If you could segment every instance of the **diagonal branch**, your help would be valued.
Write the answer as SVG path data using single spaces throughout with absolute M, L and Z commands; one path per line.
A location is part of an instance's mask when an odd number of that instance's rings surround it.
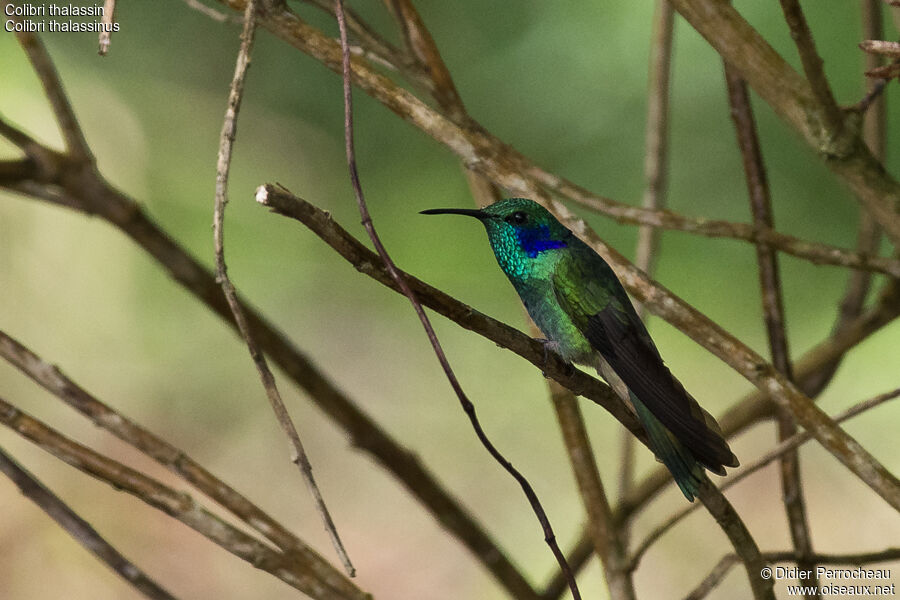
M 827 416 L 757 354 L 659 285 L 654 285 L 621 256 L 592 234 L 583 221 L 575 218 L 560 204 L 552 202 L 548 205 L 558 218 L 571 229 L 579 233 L 611 264 L 626 287 L 638 300 L 648 303 L 651 309 L 715 354 L 793 414 L 803 426 L 812 430 L 823 446 L 895 508 L 900 509 L 900 482 L 851 437 L 828 421 Z M 458 127 L 425 107 L 409 93 L 369 70 L 360 60 L 347 60 L 348 72 L 358 84 L 392 109 L 434 135 L 439 140 L 460 131 Z M 287 11 L 266 17 L 264 24 L 278 35 L 335 69 L 342 64 L 342 53 L 335 43 Z M 514 190 L 530 187 L 523 181 L 520 169 L 488 171 L 489 160 L 471 163 L 499 184 Z M 894 190 L 900 201 L 900 184 L 888 178 L 878 165 L 875 173 L 868 173 L 864 159 L 852 173 L 884 188 Z M 466 137 L 464 143 L 452 147 L 461 157 L 474 159 L 478 153 L 471 140 Z M 880 204 L 889 196 L 879 193 L 871 196 Z M 900 219 L 895 219 L 897 238 L 900 241 Z M 486 140 L 487 136 L 475 131 L 478 140 Z M 856 159 L 872 156 L 866 151 L 863 155 L 855 154 Z M 713 13 L 725 10 L 717 2 Z M 877 214 L 880 224 L 886 213 Z M 238 0 L 231 0 L 230 6 L 241 4 Z M 895 218 L 891 209 L 888 220 Z M 681 3 L 695 0 L 672 0 Z M 772 50 L 778 61 L 784 61 Z M 859 193 L 872 193 L 872 188 Z M 723 26 L 733 26 L 727 20 Z M 711 18 L 710 23 L 721 19 Z
M 144 596 L 156 600 L 176 600 L 173 596 L 146 575 L 104 539 L 100 535 L 90 524 L 79 516 L 59 498 L 0 448 L 0 471 L 18 486 L 22 494 L 34 502 L 81 545 L 114 571 Z
M 797 383 L 803 391 L 812 396 L 818 393 L 814 387 L 817 383 L 819 374 L 831 364 L 869 336 L 900 316 L 900 285 L 892 283 L 886 287 L 876 305 L 848 323 L 843 331 L 830 337 L 806 353 L 796 364 L 795 373 Z M 718 420 L 726 438 L 731 438 L 757 422 L 774 415 L 775 404 L 763 393 L 757 390 L 739 401 Z M 646 507 L 651 499 L 667 484 L 671 482 L 671 475 L 665 467 L 658 466 L 639 482 L 628 496 L 620 500 L 614 511 L 616 521 L 622 522 L 632 519 L 639 510 Z M 592 552 L 592 538 L 589 530 L 585 528 L 568 554 L 568 559 L 576 573 L 585 565 Z M 554 578 L 545 586 L 544 597 L 549 598 L 559 598 L 564 590 L 558 578 Z M 740 476 L 741 471 L 733 474 L 724 482 L 723 489 Z M 808 432 L 802 432 L 803 436 L 809 436 Z
M 712 514 L 731 542 L 736 555 L 743 564 L 747 573 L 754 599 L 759 600 L 775 600 L 774 591 L 774 581 L 761 576 L 761 572 L 765 564 L 758 547 L 737 512 L 719 489 L 704 475 L 704 481 L 698 491 L 699 498 L 708 511 Z

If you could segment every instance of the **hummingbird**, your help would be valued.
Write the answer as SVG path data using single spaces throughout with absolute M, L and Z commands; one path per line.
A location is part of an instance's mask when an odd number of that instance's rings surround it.
M 458 214 L 477 218 L 484 226 L 497 262 L 516 290 L 531 318 L 546 337 L 545 347 L 556 352 L 568 363 L 584 365 L 595 368 L 625 404 L 629 406 L 647 433 L 653 453 L 668 468 L 685 497 L 692 502 L 705 478 L 703 468 L 724 476 L 725 468 L 739 465 L 714 418 L 701 407 L 669 370 L 614 271 L 594 250 L 563 225 L 545 208 L 530 199 L 509 198 L 480 209 L 425 209 L 422 214 Z

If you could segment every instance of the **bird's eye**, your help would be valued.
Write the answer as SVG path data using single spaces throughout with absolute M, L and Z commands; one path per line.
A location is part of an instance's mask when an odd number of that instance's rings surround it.
M 524 224 L 528 219 L 527 214 L 522 211 L 518 211 L 513 213 L 506 219 L 508 223 L 519 225 Z

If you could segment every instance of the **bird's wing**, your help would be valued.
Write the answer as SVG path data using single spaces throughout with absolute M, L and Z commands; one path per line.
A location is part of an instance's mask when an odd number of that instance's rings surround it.
M 688 393 L 665 365 L 646 329 L 635 312 L 623 288 L 608 265 L 591 250 L 591 255 L 577 260 L 561 261 L 553 275 L 553 285 L 557 300 L 589 342 L 604 358 L 629 389 L 674 436 L 689 448 L 699 461 L 715 472 L 723 472 L 722 465 L 733 466 L 737 461 L 711 418 Z

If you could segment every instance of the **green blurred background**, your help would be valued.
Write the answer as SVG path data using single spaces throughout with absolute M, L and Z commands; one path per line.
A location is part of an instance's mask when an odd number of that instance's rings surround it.
M 537 586 L 556 567 L 521 491 L 480 448 L 406 300 L 359 274 L 299 224 L 270 214 L 252 200 L 256 185 L 276 181 L 325 209 L 354 233 L 363 236 L 343 161 L 341 80 L 318 63 L 263 32 L 259 36 L 239 124 L 226 225 L 228 271 L 238 288 L 370 415 L 417 454 L 483 523 Z M 102 399 L 180 447 L 300 534 L 329 558 L 333 555 L 240 340 L 127 239 L 106 223 L 34 200 L 0 192 L 0 326 Z M 651 2 L 419 2 L 415 3 L 429 25 L 473 118 L 538 163 L 601 194 L 629 203 L 640 202 Z M 240 27 L 215 23 L 176 0 L 161 2 L 120 2 L 109 57 L 97 57 L 95 34 L 44 34 L 103 175 L 140 202 L 158 223 L 205 264 L 212 266 L 212 213 L 216 150 Z M 449 152 L 363 94 L 356 92 L 356 141 L 361 177 L 375 223 L 398 265 L 494 317 L 524 328 L 522 310 L 476 223 L 419 217 L 419 209 L 472 205 L 458 162 Z M 362 454 L 285 377 L 278 377 L 340 531 L 359 570 L 358 584 L 379 598 L 504 598 L 493 579 L 389 475 Z M 142 503 L 73 470 L 2 428 L 0 443 L 153 577 L 183 598 L 294 598 L 299 594 Z M 584 518 L 541 374 L 519 358 L 437 316 L 435 328 L 490 437 L 532 481 L 565 548 L 576 538 Z M 673 84 L 670 207 L 687 215 L 748 221 L 745 186 L 725 98 L 721 62 L 700 36 L 678 19 Z M 75 544 L 8 482 L 0 479 L 0 598 L 134 598 L 138 595 Z M 754 251 L 748 244 L 665 232 L 656 279 L 765 355 Z M 858 205 L 813 155 L 761 102 L 755 102 L 779 230 L 848 248 L 854 245 Z M 824 451 L 811 444 L 800 451 L 815 549 L 845 552 L 880 549 L 900 538 L 898 516 Z M 702 579 L 730 546 L 702 510 L 658 542 L 635 575 L 641 598 L 681 597 Z M 791 349 L 797 356 L 828 334 L 848 272 L 782 258 Z M 857 3 L 821 0 L 806 7 L 839 101 L 850 105 L 862 96 L 861 37 Z M 713 414 L 720 414 L 751 387 L 716 358 L 653 316 L 648 324 L 671 368 Z M 5 363 L 0 364 L 0 395 L 77 439 L 178 486 L 173 477 L 91 425 Z M 829 414 L 897 385 L 899 328 L 892 324 L 850 355 L 820 402 Z M 0 113 L 43 141 L 60 145 L 60 137 L 38 83 L 12 34 L 0 35 Z M 728 494 L 765 551 L 790 547 L 776 474 L 770 467 Z M 894 473 L 900 466 L 896 435 L 900 407 L 893 404 L 849 423 L 846 428 Z M 615 494 L 620 426 L 588 402 L 584 411 L 607 486 Z M 777 3 L 741 2 L 737 7 L 796 66 L 795 53 Z M 572 207 L 618 250 L 632 257 L 636 230 Z M 745 464 L 774 443 L 772 426 L 758 426 L 733 444 Z M 636 523 L 638 538 L 684 500 L 671 486 Z M 380 2 L 352 4 L 392 40 L 396 33 Z M 746 597 L 746 576 L 736 568 L 711 598 Z M 579 580 L 586 597 L 605 598 L 599 567 L 594 563 Z M 299 13 L 335 36 L 338 29 L 323 12 L 296 2 Z M 890 117 L 888 164 L 897 157 L 898 123 Z M 640 473 L 654 465 L 649 452 L 639 450 Z M 13 146 L 0 141 L 0 159 L 18 156 Z

